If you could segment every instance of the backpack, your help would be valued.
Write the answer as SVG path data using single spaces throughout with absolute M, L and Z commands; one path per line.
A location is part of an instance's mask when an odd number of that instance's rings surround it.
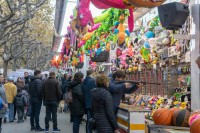
M 68 103 L 68 104 L 73 102 L 72 89 L 68 89 L 70 90 L 65 94 L 65 102 Z
M 25 105 L 24 101 L 24 97 L 23 96 L 19 97 L 16 96 L 15 99 L 15 105 L 18 106 L 24 106 Z

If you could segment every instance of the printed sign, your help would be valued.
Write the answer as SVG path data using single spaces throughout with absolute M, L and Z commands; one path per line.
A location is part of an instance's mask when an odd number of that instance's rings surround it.
M 177 55 L 177 53 L 176 46 L 174 46 L 169 48 L 168 49 L 168 57 L 172 57 Z

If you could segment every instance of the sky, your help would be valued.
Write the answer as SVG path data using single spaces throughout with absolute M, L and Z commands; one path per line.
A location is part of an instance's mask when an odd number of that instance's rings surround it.
M 69 2 L 67 3 L 67 7 L 66 11 L 62 28 L 60 35 L 62 35 L 66 34 L 67 30 L 67 26 L 69 26 L 69 21 L 71 20 L 70 17 L 73 13 L 73 9 L 75 8 L 77 4 L 75 3 L 73 3 L 77 1 L 78 0 L 70 0 L 70 2 Z M 95 17 L 99 15 L 100 15 L 103 10 L 97 9 L 92 3 L 90 6 L 90 9 L 92 13 L 93 17 Z M 58 52 L 62 51 L 61 50 L 64 39 L 63 37 L 60 45 L 58 49 Z M 71 1 L 72 1 L 73 1 L 72 3 Z

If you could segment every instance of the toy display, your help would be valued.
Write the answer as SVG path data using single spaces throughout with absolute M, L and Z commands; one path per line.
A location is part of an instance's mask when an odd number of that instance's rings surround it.
M 132 94 L 126 95 L 122 102 L 132 109 L 144 110 L 148 110 L 144 119 L 152 120 L 156 125 L 187 127 L 191 126 L 191 132 L 197 133 L 198 131 L 197 124 L 199 124 L 200 118 L 200 112 L 190 114 L 191 110 L 191 91 L 190 40 L 184 38 L 180 39 L 176 36 L 179 34 L 189 35 L 190 27 L 190 21 L 188 20 L 180 29 L 174 30 L 167 30 L 162 27 L 159 16 L 158 17 L 157 12 L 153 11 L 147 15 L 143 14 L 143 16 L 139 17 L 135 20 L 133 14 L 142 7 L 146 7 L 150 8 L 159 6 L 167 0 L 79 0 L 77 6 L 74 10 L 74 14 L 70 17 L 71 21 L 66 33 L 62 47 L 61 52 L 50 61 L 51 65 L 59 69 L 63 69 L 72 68 L 73 72 L 83 68 L 92 69 L 97 73 L 104 73 L 108 74 L 117 70 L 121 70 L 125 72 L 127 80 L 139 81 L 141 84 L 145 81 L 157 84 L 143 84 L 143 86 Z M 103 10 L 100 16 L 93 17 L 89 9 L 90 5 L 90 2 L 96 7 Z M 196 64 L 200 63 L 197 59 Z

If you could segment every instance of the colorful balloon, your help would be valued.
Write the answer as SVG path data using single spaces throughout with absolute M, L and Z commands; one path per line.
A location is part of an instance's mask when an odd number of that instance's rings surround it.
M 94 18 L 94 22 L 95 24 L 101 22 L 106 19 L 109 15 L 111 11 L 111 8 L 106 11 L 101 15 Z
M 100 25 L 101 27 L 101 23 L 98 23 L 93 26 L 94 27 L 88 28 L 88 32 L 92 32 L 98 28 Z
M 87 35 L 86 33 L 82 39 L 82 41 L 86 41 L 90 39 L 94 33 L 95 32 L 88 32 Z

